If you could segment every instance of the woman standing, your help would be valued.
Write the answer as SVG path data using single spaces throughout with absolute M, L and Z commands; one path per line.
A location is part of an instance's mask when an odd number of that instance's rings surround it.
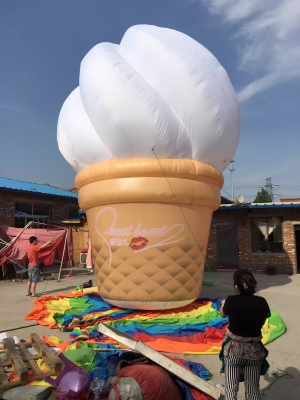
M 236 295 L 230 296 L 224 301 L 220 311 L 222 317 L 229 316 L 229 323 L 224 340 L 220 357 L 223 362 L 225 375 L 225 400 L 236 400 L 239 388 L 239 382 L 245 381 L 246 396 L 247 400 L 261 400 L 259 385 L 260 375 L 266 372 L 268 365 L 265 359 L 268 353 L 262 344 L 261 339 L 261 330 L 266 320 L 271 314 L 267 301 L 262 297 L 254 295 L 257 283 L 251 272 L 245 269 L 242 269 L 235 272 L 233 278 Z

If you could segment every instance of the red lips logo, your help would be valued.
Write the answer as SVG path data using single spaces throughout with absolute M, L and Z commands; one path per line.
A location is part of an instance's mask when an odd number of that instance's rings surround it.
M 132 239 L 129 246 L 134 250 L 140 250 L 146 247 L 148 242 L 149 241 L 145 238 L 141 236 L 140 236 Z

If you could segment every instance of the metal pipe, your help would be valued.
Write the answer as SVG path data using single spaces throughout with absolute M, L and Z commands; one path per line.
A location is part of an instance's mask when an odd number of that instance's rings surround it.
M 230 167 L 229 169 L 231 173 L 231 192 L 232 200 L 234 200 L 234 188 L 233 173 L 235 171 L 235 167 L 234 169 L 233 164 L 235 161 L 233 158 L 230 163 Z
M 64 245 L 63 253 L 62 255 L 62 259 L 61 261 L 59 273 L 57 281 L 58 283 L 60 280 L 60 279 L 62 267 L 63 262 L 65 253 L 67 238 L 68 234 L 68 230 L 66 230 Z
M 18 234 L 14 239 L 7 243 L 3 249 L 1 249 L 0 253 L 1 253 L 10 245 L 16 242 L 20 235 L 22 234 L 25 229 L 29 228 L 29 227 L 33 222 L 34 221 L 30 221 Z

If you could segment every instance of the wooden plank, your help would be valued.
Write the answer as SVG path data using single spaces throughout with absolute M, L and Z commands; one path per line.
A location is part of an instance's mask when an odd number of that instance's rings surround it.
M 165 356 L 156 351 L 150 347 L 126 334 L 101 322 L 98 328 L 99 332 L 117 341 L 127 347 L 145 356 L 170 372 L 193 387 L 217 400 L 223 400 L 220 390 L 202 379 L 190 371 L 179 365 Z
M 56 375 L 61 371 L 62 367 L 62 362 L 58 357 L 48 346 L 45 342 L 43 342 L 37 334 L 34 333 L 30 335 L 32 345 L 36 350 L 43 360 L 46 363 L 50 370 L 54 371 L 53 375 Z
M 31 354 L 28 349 L 29 347 L 22 344 L 21 343 L 18 347 L 21 353 L 22 353 L 23 359 L 27 361 L 31 360 L 35 360 L 38 359 L 38 354 Z M 31 348 L 33 347 L 31 346 L 30 346 Z
M 11 366 L 11 360 L 7 361 L 6 361 L 0 364 L 1 367 L 7 367 Z
M 16 349 L 9 339 L 4 339 L 3 342 L 5 351 L 6 351 L 7 358 L 11 360 L 11 364 L 20 382 L 20 384 L 26 384 L 28 381 L 28 369 L 19 355 Z
M 32 359 L 32 356 L 27 350 L 24 346 L 20 345 L 19 348 L 19 349 L 23 356 L 24 357 L 23 361 L 26 361 L 29 365 L 34 374 L 37 375 L 43 374 L 43 372 L 39 367 L 35 361 L 36 360 Z
M 5 372 L 4 367 L 0 367 L 0 387 L 5 384 L 8 383 L 8 378 Z
M 39 347 L 39 344 L 36 340 L 35 334 L 31 334 L 30 337 L 30 343 L 33 348 L 37 351 L 37 356 L 38 358 L 42 358 L 42 349 L 40 345 Z

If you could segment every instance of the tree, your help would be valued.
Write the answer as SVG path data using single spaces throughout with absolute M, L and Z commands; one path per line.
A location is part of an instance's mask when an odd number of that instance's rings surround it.
M 273 201 L 270 195 L 266 189 L 262 188 L 257 194 L 256 197 L 253 202 L 256 203 L 268 203 Z

